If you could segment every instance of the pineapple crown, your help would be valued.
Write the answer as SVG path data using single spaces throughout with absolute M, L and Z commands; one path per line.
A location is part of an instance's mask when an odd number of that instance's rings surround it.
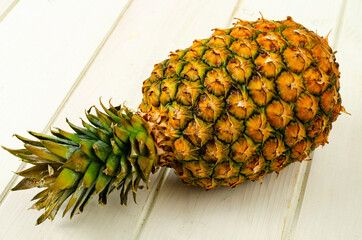
M 109 194 L 116 188 L 120 190 L 120 205 L 127 205 L 128 192 L 132 191 L 135 203 L 137 188 L 144 188 L 140 184 L 141 180 L 145 183 L 148 189 L 149 174 L 156 171 L 158 159 L 154 142 L 149 132 L 144 125 L 144 121 L 138 114 L 131 111 L 126 107 L 119 106 L 115 107 L 110 103 L 108 109 L 99 101 L 105 113 L 93 106 L 85 113 L 89 123 L 82 120 L 83 127 L 78 127 L 67 120 L 68 125 L 73 129 L 74 133 L 67 132 L 61 129 L 51 130 L 51 135 L 29 132 L 33 136 L 39 140 L 32 140 L 16 135 L 15 136 L 24 143 L 25 149 L 14 150 L 4 147 L 3 148 L 26 163 L 34 165 L 26 170 L 15 173 L 24 178 L 11 190 L 22 190 L 37 187 L 45 189 L 32 198 L 37 202 L 30 208 L 39 210 L 44 208 L 45 212 L 37 220 L 38 225 L 48 218 L 53 220 L 59 209 L 66 199 L 70 199 L 64 211 L 63 216 L 72 208 L 70 215 L 71 219 L 76 212 L 82 212 L 89 200 L 95 195 L 99 195 L 99 203 L 105 205 Z M 92 107 L 96 111 L 96 116 L 91 113 Z

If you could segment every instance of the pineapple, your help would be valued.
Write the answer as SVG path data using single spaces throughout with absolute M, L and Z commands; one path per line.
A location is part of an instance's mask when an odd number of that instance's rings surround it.
M 234 187 L 245 181 L 262 179 L 267 173 L 279 172 L 291 163 L 305 160 L 314 149 L 326 143 L 333 122 L 344 109 L 341 105 L 338 64 L 327 40 L 288 18 L 282 21 L 271 21 L 261 18 L 254 22 L 239 20 L 230 29 L 215 29 L 210 38 L 194 41 L 191 47 L 171 53 L 169 58 L 155 65 L 150 77 L 144 81 L 142 90 L 143 98 L 138 111 L 134 112 L 123 106 L 102 106 L 103 112 L 94 107 L 85 113 L 88 123 L 82 120 L 83 128 L 66 121 L 75 132 L 68 132 L 61 129 L 52 130 L 50 135 L 28 132 L 39 140 L 32 140 L 16 135 L 24 143 L 25 149 L 16 150 L 4 148 L 14 155 L 33 166 L 16 174 L 24 177 L 12 190 L 19 190 L 38 187 L 45 188 L 35 196 L 33 208 L 46 210 L 38 220 L 38 224 L 47 219 L 53 219 L 64 202 L 68 199 L 64 212 L 71 210 L 71 216 L 82 211 L 92 196 L 98 195 L 100 204 L 106 204 L 108 195 L 115 189 L 120 190 L 121 204 L 127 204 L 128 193 L 132 191 L 134 199 L 138 189 L 143 187 L 142 182 L 147 186 L 150 174 L 162 167 L 171 167 L 184 183 L 208 189 L 224 186 Z

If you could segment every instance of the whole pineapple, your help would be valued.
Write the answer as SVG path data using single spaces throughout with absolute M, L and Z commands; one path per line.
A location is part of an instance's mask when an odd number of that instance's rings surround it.
M 99 194 L 99 203 L 106 204 L 108 194 L 116 188 L 120 189 L 121 204 L 125 204 L 129 190 L 135 195 L 141 180 L 147 185 L 150 173 L 163 166 L 172 167 L 184 183 L 208 189 L 226 185 L 233 187 L 245 181 L 261 179 L 267 173 L 278 172 L 293 162 L 307 159 L 312 150 L 326 143 L 333 122 L 344 109 L 341 105 L 341 98 L 338 92 L 340 75 L 333 51 L 328 45 L 327 40 L 308 30 L 288 17 L 285 21 L 270 21 L 263 18 L 253 22 L 239 20 L 231 29 L 216 29 L 209 39 L 195 40 L 191 47 L 171 53 L 170 58 L 156 65 L 150 77 L 142 84 L 143 99 L 138 112 L 132 112 L 123 106 L 104 108 L 104 113 L 95 108 L 96 116 L 87 111 L 86 116 L 90 123 L 82 122 L 84 127 L 78 127 L 68 122 L 74 133 L 70 133 L 60 129 L 52 131 L 53 136 L 29 132 L 40 141 L 17 137 L 25 143 L 25 149 L 18 150 L 6 149 L 11 153 L 34 166 L 17 174 L 25 178 L 13 190 L 25 189 L 35 187 L 46 187 L 32 199 L 37 201 L 32 208 L 39 209 L 45 208 L 45 212 L 38 220 L 38 224 L 48 218 L 53 219 L 62 204 L 69 198 L 64 214 L 72 208 L 71 216 L 78 211 L 82 211 L 93 194 Z

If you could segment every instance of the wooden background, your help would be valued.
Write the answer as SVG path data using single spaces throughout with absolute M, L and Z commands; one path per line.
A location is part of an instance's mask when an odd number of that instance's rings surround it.
M 46 133 L 51 126 L 67 128 L 64 121 L 65 117 L 78 124 L 87 107 L 98 103 L 99 96 L 108 99 L 112 97 L 114 104 L 119 104 L 126 100 L 129 107 L 136 108 L 140 102 L 142 81 L 149 76 L 155 63 L 167 58 L 169 51 L 188 47 L 195 38 L 209 38 L 212 28 L 230 27 L 234 17 L 249 20 L 257 20 L 260 10 L 266 19 L 282 20 L 290 15 L 298 22 L 324 36 L 332 29 L 329 39 L 331 46 L 336 50 L 341 73 L 341 93 L 344 107 L 353 115 L 342 114 L 333 126 L 328 145 L 313 152 L 313 161 L 294 164 L 281 172 L 277 180 L 275 173 L 265 177 L 262 185 L 258 182 L 248 182 L 234 189 L 223 188 L 206 192 L 200 189 L 183 185 L 175 176 L 172 170 L 164 170 L 153 176 L 150 191 L 140 191 L 137 205 L 131 203 L 126 207 L 119 207 L 119 194 L 112 194 L 108 205 L 102 208 L 93 200 L 87 207 L 85 212 L 71 220 L 58 216 L 54 222 L 46 222 L 39 226 L 34 226 L 36 218 L 41 214 L 34 210 L 26 211 L 32 205 L 29 201 L 37 190 L 10 193 L 9 189 L 17 181 L 12 172 L 22 167 L 17 159 L 4 151 L 0 151 L 0 239 L 221 239 L 362 239 L 362 154 L 360 149 L 362 142 L 362 67 L 359 58 L 362 51 L 362 2 L 357 0 L 306 0 L 302 1 L 276 0 L 219 0 L 75 0 L 1 0 L 0 5 L 0 96 L 1 125 L 0 144 L 15 148 L 22 145 L 11 136 L 14 132 L 26 136 L 26 129 Z

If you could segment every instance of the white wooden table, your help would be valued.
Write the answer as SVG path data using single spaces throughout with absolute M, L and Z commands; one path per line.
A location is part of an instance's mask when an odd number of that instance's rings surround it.
M 12 133 L 26 135 L 26 130 L 47 132 L 50 126 L 65 127 L 65 117 L 77 123 L 88 107 L 97 103 L 100 95 L 106 100 L 112 97 L 115 105 L 127 100 L 127 105 L 135 109 L 140 102 L 142 81 L 148 77 L 155 63 L 167 58 L 169 51 L 189 46 L 194 39 L 209 37 L 211 28 L 231 26 L 234 17 L 255 21 L 259 16 L 259 10 L 268 19 L 281 20 L 290 15 L 298 22 L 324 36 L 332 29 L 329 40 L 336 51 L 341 73 L 341 93 L 344 105 L 351 116 L 342 114 L 333 126 L 328 145 L 315 151 L 313 161 L 294 164 L 281 172 L 277 180 L 275 173 L 265 177 L 262 186 L 257 182 L 245 183 L 234 189 L 222 188 L 206 192 L 200 189 L 183 185 L 171 170 L 161 171 L 152 178 L 151 191 L 140 191 L 137 205 L 131 203 L 126 207 L 119 207 L 118 194 L 111 194 L 108 205 L 101 209 L 95 200 L 90 203 L 84 213 L 71 220 L 58 216 L 54 222 L 47 221 L 39 226 L 33 226 L 39 212 L 25 210 L 31 206 L 30 199 L 38 191 L 10 192 L 9 188 L 17 181 L 12 172 L 19 168 L 20 162 L 4 151 L 0 151 L 0 239 L 218 239 L 362 239 L 362 70 L 360 58 L 362 51 L 362 2 L 358 0 L 291 1 L 287 0 L 229 0 L 225 1 L 207 0 L 107 0 L 49 0 L 1 0 L 0 5 L 0 94 L 1 125 L 0 144 L 12 147 L 21 147 L 20 143 L 11 137 Z

